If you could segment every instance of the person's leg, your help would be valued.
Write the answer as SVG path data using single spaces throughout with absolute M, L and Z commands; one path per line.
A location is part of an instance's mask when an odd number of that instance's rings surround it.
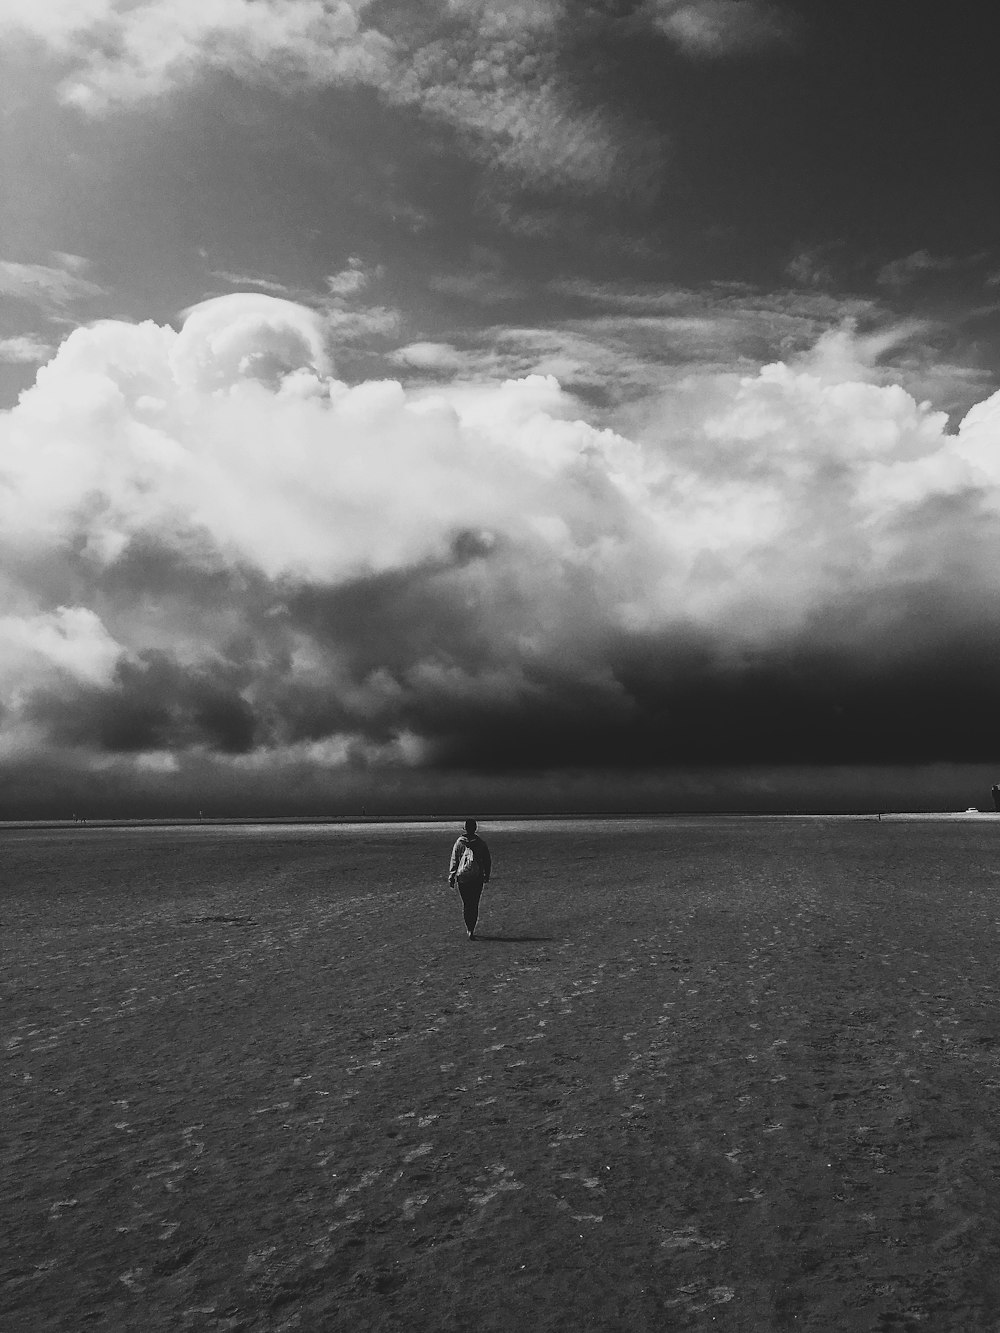
M 460 885 L 459 888 L 463 903 L 463 915 L 466 928 L 471 939 L 474 935 L 478 918 L 480 901 L 483 890 L 482 884 L 472 884 L 468 885 Z

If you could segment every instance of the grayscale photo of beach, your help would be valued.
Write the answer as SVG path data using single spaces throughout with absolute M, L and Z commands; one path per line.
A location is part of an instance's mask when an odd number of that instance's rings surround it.
M 1000 1322 L 1000 213 L 994 54 L 987 9 L 961 1 L 931 15 L 892 0 L 199 0 L 0 0 L 0 1328 L 5 1333 L 665 1333 L 998 1333 Z

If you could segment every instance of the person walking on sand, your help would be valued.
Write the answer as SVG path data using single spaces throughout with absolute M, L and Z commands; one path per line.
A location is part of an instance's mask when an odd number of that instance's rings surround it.
M 465 833 L 456 840 L 451 855 L 448 878 L 449 885 L 458 890 L 463 902 L 463 916 L 469 940 L 474 940 L 480 902 L 484 886 L 489 883 L 491 872 L 491 856 L 486 843 L 477 833 L 477 820 L 468 818 L 465 822 Z

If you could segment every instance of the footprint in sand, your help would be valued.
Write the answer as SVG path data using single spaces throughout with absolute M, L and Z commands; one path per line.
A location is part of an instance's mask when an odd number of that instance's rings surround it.
M 727 1242 L 720 1240 L 709 1240 L 699 1234 L 695 1227 L 690 1226 L 670 1233 L 661 1241 L 660 1248 L 665 1250 L 686 1249 L 691 1248 L 698 1249 L 717 1250 L 725 1247 Z
M 599 1177 L 590 1175 L 583 1169 L 571 1172 L 565 1172 L 560 1174 L 560 1179 L 565 1180 L 579 1181 L 587 1190 L 598 1190 L 603 1192 L 603 1185 Z
M 511 1169 L 499 1163 L 492 1165 L 488 1168 L 489 1176 L 488 1184 L 477 1192 L 470 1194 L 470 1201 L 474 1204 L 481 1207 L 486 1205 L 503 1192 L 510 1192 L 519 1190 L 523 1188 L 522 1184 L 514 1178 Z
M 434 1145 L 430 1142 L 425 1142 L 403 1156 L 404 1163 L 408 1163 L 428 1154 L 433 1150 Z
M 340 1190 L 333 1202 L 334 1207 L 341 1207 L 354 1195 L 373 1184 L 383 1173 L 383 1168 L 373 1168 L 365 1171 L 354 1185 L 346 1186 Z
M 735 1289 L 724 1286 L 711 1287 L 706 1291 L 696 1283 L 679 1288 L 682 1294 L 676 1298 L 665 1301 L 665 1305 L 669 1307 L 684 1306 L 690 1313 L 700 1313 L 711 1307 L 727 1303 L 735 1298 Z

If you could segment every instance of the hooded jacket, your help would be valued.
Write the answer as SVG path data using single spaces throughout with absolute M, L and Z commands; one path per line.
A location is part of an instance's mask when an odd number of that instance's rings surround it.
M 476 863 L 480 871 L 483 883 L 489 883 L 491 871 L 491 858 L 487 843 L 477 834 L 468 835 L 463 834 L 455 842 L 451 856 L 449 871 L 449 882 L 454 882 L 455 875 L 464 850 L 467 846 L 472 850 Z

